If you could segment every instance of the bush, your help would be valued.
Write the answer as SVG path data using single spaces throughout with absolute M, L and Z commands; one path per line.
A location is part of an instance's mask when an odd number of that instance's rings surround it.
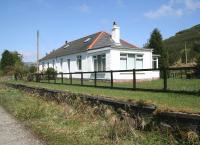
M 32 81 L 34 80 L 34 75 L 32 74 L 28 74 L 27 77 L 27 81 L 31 82 Z
M 54 68 L 48 68 L 45 72 L 45 76 L 46 74 L 49 78 L 50 79 L 55 79 L 55 74 L 56 76 L 57 72 Z
M 21 80 L 23 77 L 23 73 L 24 73 L 22 68 L 20 67 L 15 67 L 15 68 L 14 72 L 15 70 L 14 74 L 15 80 Z
M 29 69 L 29 73 L 36 73 L 37 72 L 37 68 L 34 66 L 30 66 Z
M 3 71 L 1 69 L 0 71 L 0 76 L 4 75 L 3 74 Z

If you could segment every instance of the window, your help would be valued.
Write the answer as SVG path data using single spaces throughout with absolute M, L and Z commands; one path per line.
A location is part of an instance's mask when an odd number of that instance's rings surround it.
M 70 59 L 67 59 L 68 68 L 68 72 L 70 72 Z
M 60 61 L 60 66 L 62 70 L 63 61 L 63 58 L 61 58 Z
M 86 43 L 92 39 L 90 38 L 86 38 L 88 39 L 84 40 L 84 43 Z
M 100 54 L 102 55 L 93 56 L 94 67 L 94 71 L 105 71 L 106 69 L 106 59 L 105 54 Z
M 43 61 L 42 63 L 42 70 L 44 70 L 44 67 L 45 63 Z
M 122 70 L 126 70 L 127 68 L 127 54 L 120 54 L 120 69 Z
M 136 55 L 136 69 L 143 69 L 143 55 Z
M 64 49 L 68 47 L 69 47 L 69 43 L 67 43 L 64 47 Z
M 142 69 L 143 67 L 143 55 L 137 55 L 133 54 L 121 53 L 120 56 L 120 69 L 123 70 L 127 70 L 136 68 L 137 69 Z
M 77 66 L 78 70 L 81 70 L 82 68 L 82 58 L 80 54 L 78 57 L 77 55 Z
M 53 69 L 55 65 L 55 60 L 53 60 Z
M 127 65 L 127 69 L 131 69 L 135 68 L 135 55 L 133 54 L 128 54 Z
M 158 67 L 158 59 L 154 57 L 152 63 L 153 69 L 157 69 Z

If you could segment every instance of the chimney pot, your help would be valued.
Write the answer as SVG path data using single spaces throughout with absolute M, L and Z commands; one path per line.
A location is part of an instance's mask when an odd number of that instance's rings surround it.
M 112 34 L 112 38 L 116 45 L 120 45 L 120 27 L 116 24 L 115 20 L 113 23 Z

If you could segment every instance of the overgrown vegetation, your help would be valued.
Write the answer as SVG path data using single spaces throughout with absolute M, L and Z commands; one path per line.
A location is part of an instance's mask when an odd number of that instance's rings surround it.
M 68 103 L 58 104 L 54 102 L 50 101 L 45 101 L 34 95 L 27 94 L 17 90 L 11 89 L 1 85 L 0 90 L 0 104 L 4 106 L 11 113 L 20 120 L 23 121 L 26 126 L 31 128 L 34 132 L 39 137 L 47 142 L 47 144 L 67 144 L 71 145 L 76 144 L 118 144 L 131 145 L 135 144 L 148 145 L 152 145 L 156 144 L 160 145 L 177 144 L 174 139 L 167 134 L 160 134 L 157 132 L 140 132 L 134 129 L 130 122 L 126 119 L 120 119 L 115 113 L 112 109 L 105 106 L 94 106 L 92 107 L 86 103 L 82 102 L 78 99 L 74 100 L 68 100 Z

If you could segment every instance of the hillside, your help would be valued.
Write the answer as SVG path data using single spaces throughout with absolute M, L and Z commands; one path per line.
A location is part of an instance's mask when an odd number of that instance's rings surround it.
M 187 47 L 188 61 L 190 62 L 194 62 L 196 57 L 197 53 L 194 49 L 194 46 L 198 46 L 196 45 L 200 46 L 200 24 L 197 25 L 192 27 L 188 29 L 184 30 L 181 31 L 176 33 L 175 36 L 173 36 L 165 40 L 164 41 L 164 47 L 168 49 L 169 56 L 169 60 L 171 65 L 174 64 L 178 63 L 185 62 L 185 42 Z M 200 49 L 199 47 L 197 48 Z

